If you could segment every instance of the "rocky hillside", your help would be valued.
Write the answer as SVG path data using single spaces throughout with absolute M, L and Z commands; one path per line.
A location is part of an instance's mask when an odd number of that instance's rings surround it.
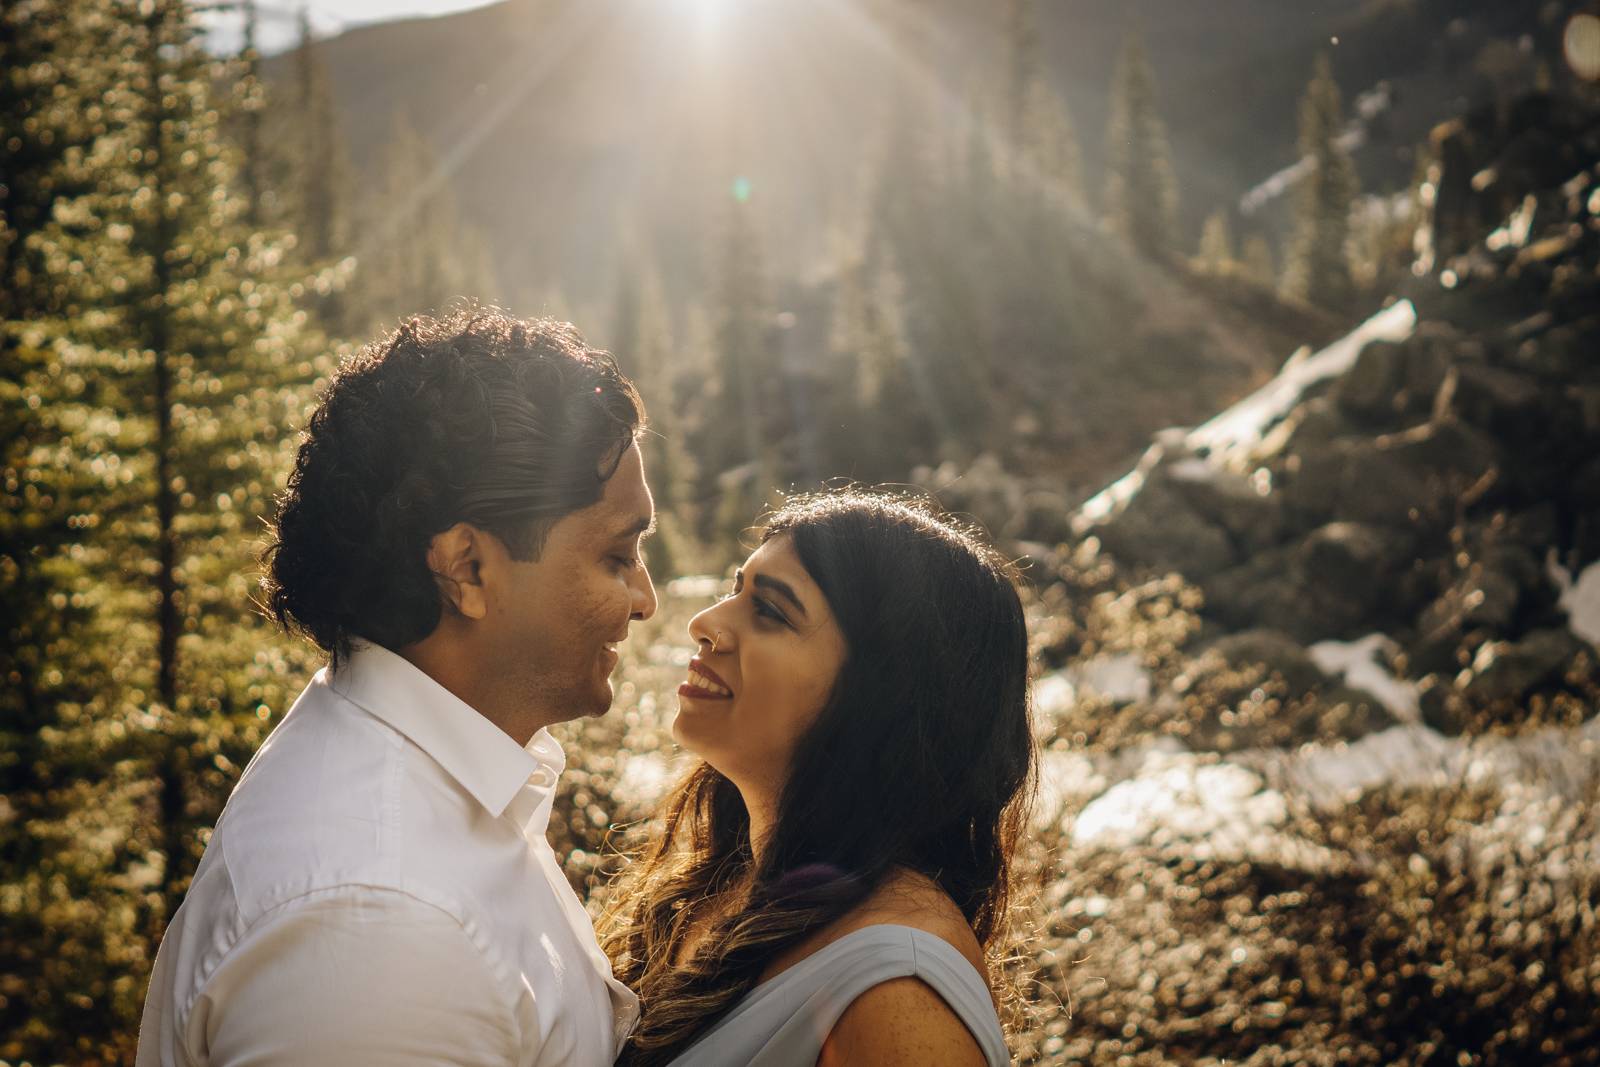
M 1134 470 L 1071 513 L 1053 511 L 1047 490 L 990 472 L 926 472 L 956 505 L 987 515 L 1037 561 L 1038 708 L 1047 741 L 1037 828 L 1043 888 L 1035 933 L 1043 1006 L 1022 1050 L 1025 1061 L 1078 1063 L 1600 1063 L 1600 553 L 1600 113 L 1542 95 L 1435 129 L 1415 286 L 1334 345 L 1296 353 L 1268 385 L 1200 426 L 1160 433 Z
M 1071 519 L 1081 560 L 1097 546 L 1126 574 L 1179 574 L 1199 591 L 1202 640 L 1251 631 L 1282 644 L 1287 669 L 1299 645 L 1323 665 L 1376 661 L 1391 679 L 1371 715 L 1418 721 L 1447 734 L 1581 721 L 1593 713 L 1587 668 L 1599 640 L 1600 530 L 1600 201 L 1600 128 L 1593 116 L 1545 97 L 1529 97 L 1501 119 L 1487 112 L 1438 129 L 1428 191 L 1435 214 L 1419 236 L 1423 277 L 1412 299 L 1396 301 L 1346 338 L 1315 354 L 1298 353 L 1267 386 L 1195 430 L 1162 433 L 1131 474 L 1085 504 Z M 1058 655 L 1076 653 L 1074 638 L 1063 636 Z M 1489 220 L 1470 245 L 1462 231 Z M 1258 738 L 1228 730 L 1237 746 Z
M 1481 113 L 1436 129 L 1416 285 L 1344 339 L 1294 355 L 1270 383 L 1201 426 L 1161 433 L 1134 471 L 1075 509 L 1063 507 L 1061 487 L 1010 477 L 997 460 L 918 474 L 951 507 L 972 512 L 1033 561 L 1036 705 L 1043 749 L 1035 822 L 1019 866 L 1031 894 L 1015 968 L 1034 1000 L 1013 1041 L 1019 1063 L 1149 1065 L 1600 1064 L 1600 505 L 1600 112 L 1532 96 L 1505 113 Z M 628 646 L 614 714 L 566 727 L 570 765 L 551 830 L 571 877 L 598 909 L 615 855 L 684 762 L 665 732 L 689 648 L 682 625 L 722 584 L 687 577 L 664 585 L 661 611 Z

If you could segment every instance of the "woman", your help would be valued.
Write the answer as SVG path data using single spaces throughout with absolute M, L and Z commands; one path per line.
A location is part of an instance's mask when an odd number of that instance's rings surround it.
M 1016 589 L 1005 562 L 968 533 L 915 502 L 843 491 L 792 501 L 773 516 L 729 594 L 689 623 L 697 645 L 672 731 L 681 744 L 704 760 L 664 804 L 664 828 L 613 898 L 601 930 L 617 976 L 641 994 L 644 1014 L 619 1064 L 997 1065 L 1008 1061 L 993 994 L 1005 937 L 1013 848 L 1024 817 L 1035 761 L 1028 712 L 1026 628 Z

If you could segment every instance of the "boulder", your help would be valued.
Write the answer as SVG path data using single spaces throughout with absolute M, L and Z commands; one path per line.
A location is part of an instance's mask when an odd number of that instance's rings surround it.
M 1380 441 L 1353 439 L 1336 441 L 1319 451 L 1293 455 L 1285 465 L 1284 483 L 1285 507 L 1306 525 L 1318 525 L 1335 518 L 1389 527 L 1411 527 L 1436 510 L 1438 488 L 1431 487 L 1429 478 Z
M 1475 563 L 1434 601 L 1425 608 L 1418 620 L 1419 634 L 1427 641 L 1454 643 L 1466 630 L 1481 626 L 1502 632 L 1510 625 L 1522 596 L 1522 589 L 1516 579 L 1503 571 Z
M 1440 323 L 1426 322 L 1419 324 L 1412 336 L 1403 343 L 1403 363 L 1396 401 L 1400 408 L 1411 413 L 1428 413 L 1452 365 L 1460 361 L 1481 362 L 1485 359 L 1482 345 L 1476 341 L 1463 338 L 1453 329 Z
M 1387 619 L 1373 619 L 1397 580 L 1390 572 L 1407 551 L 1407 544 L 1393 542 L 1391 533 L 1353 524 L 1338 523 L 1322 528 L 1296 544 L 1280 546 L 1256 554 L 1249 561 L 1201 580 L 1206 615 L 1228 626 L 1273 628 L 1301 642 L 1353 635 L 1357 631 L 1387 624 Z
M 1566 395 L 1577 413 L 1586 436 L 1600 441 L 1600 385 L 1568 385 L 1565 390 Z
M 1452 416 L 1476 428 L 1499 435 L 1514 434 L 1535 428 L 1544 392 L 1535 380 L 1510 370 L 1488 365 L 1461 363 L 1452 366 L 1435 399 L 1434 415 L 1439 421 Z
M 1287 545 L 1261 551 L 1243 564 L 1208 577 L 1200 582 L 1205 597 L 1204 614 L 1229 627 L 1266 627 L 1282 631 L 1298 640 L 1307 641 L 1324 636 L 1318 620 L 1308 611 L 1305 591 L 1298 585 L 1292 563 L 1293 549 Z
M 1404 431 L 1375 438 L 1374 445 L 1378 450 L 1410 467 L 1423 479 L 1445 479 L 1445 484 L 1435 485 L 1428 496 L 1456 495 L 1478 482 L 1499 464 L 1501 456 L 1495 441 L 1484 433 L 1454 418 L 1436 419 Z
M 1593 380 L 1600 367 L 1600 323 L 1592 317 L 1582 322 L 1562 325 L 1521 341 L 1511 355 L 1510 364 L 1518 371 L 1532 375 L 1556 385 Z
M 1353 418 L 1369 422 L 1382 422 L 1392 419 L 1397 413 L 1397 398 L 1405 376 L 1406 350 L 1401 343 L 1375 339 L 1362 348 L 1349 368 L 1339 379 L 1333 393 L 1333 399 L 1343 413 Z
M 1263 446 L 1264 454 L 1307 454 L 1318 451 L 1350 431 L 1350 427 L 1331 399 L 1325 396 L 1298 404 L 1269 435 Z
M 1290 696 L 1303 695 L 1328 680 L 1311 658 L 1306 648 L 1280 631 L 1258 628 L 1224 636 L 1213 643 L 1207 651 L 1231 666 L 1260 665 L 1270 673 L 1282 676 Z
M 1160 569 L 1169 569 L 1197 579 L 1231 566 L 1237 561 L 1234 545 L 1227 532 L 1203 518 L 1170 488 L 1157 485 L 1145 485 L 1120 512 L 1091 528 L 1106 550 L 1122 562 Z
M 1355 600 L 1370 604 L 1376 601 L 1395 561 L 1408 553 L 1409 544 L 1392 533 L 1379 530 L 1369 525 L 1351 522 L 1333 522 L 1320 527 L 1305 538 L 1296 549 L 1295 565 L 1307 584 L 1342 591 Z
M 1584 644 L 1567 628 L 1536 629 L 1515 642 L 1489 642 L 1480 647 L 1473 661 L 1469 678 L 1463 687 L 1464 696 L 1472 702 L 1481 704 L 1499 700 L 1516 700 L 1543 683 L 1557 676 L 1573 657 L 1583 650 Z
M 1282 535 L 1282 498 L 1258 487 L 1258 483 L 1233 472 L 1211 466 L 1199 459 L 1161 469 L 1160 483 L 1181 498 L 1187 506 L 1209 523 L 1227 532 L 1237 545 L 1249 552 L 1277 543 Z

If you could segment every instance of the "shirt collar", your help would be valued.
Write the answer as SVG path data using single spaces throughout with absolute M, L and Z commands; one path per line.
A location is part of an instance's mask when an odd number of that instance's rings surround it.
M 546 816 L 566 760 L 559 744 L 544 728 L 537 732 L 526 747 L 519 746 L 501 729 L 406 659 L 383 647 L 366 642 L 356 642 L 348 659 L 328 678 L 332 689 L 403 734 L 432 758 L 493 816 L 499 818 L 526 787 L 537 795 Z

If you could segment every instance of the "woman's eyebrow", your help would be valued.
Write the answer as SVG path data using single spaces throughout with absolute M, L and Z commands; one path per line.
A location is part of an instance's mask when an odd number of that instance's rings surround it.
M 754 578 L 755 585 L 759 588 L 767 590 L 782 597 L 792 604 L 801 617 L 807 617 L 807 613 L 803 603 L 792 587 L 788 584 L 778 579 L 765 574 L 757 574 Z

